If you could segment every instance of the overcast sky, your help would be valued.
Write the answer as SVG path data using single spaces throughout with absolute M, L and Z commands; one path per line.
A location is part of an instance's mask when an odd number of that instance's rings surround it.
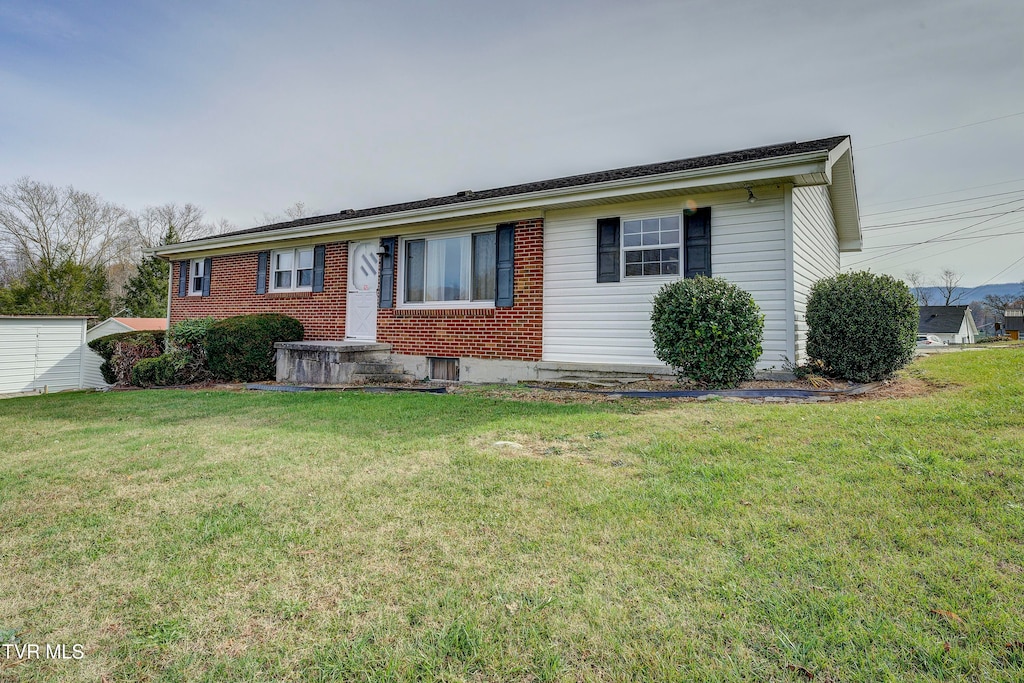
M 204 208 L 208 218 L 247 228 L 299 201 L 323 213 L 780 142 L 852 134 L 866 251 L 844 257 L 844 263 L 902 276 L 911 267 L 935 274 L 947 265 L 963 272 L 966 285 L 1024 280 L 1024 3 L 1019 0 L 832 2 L 618 1 L 254 2 L 65 2 L 0 0 L 0 185 L 25 177 L 94 192 L 131 209 L 169 202 L 193 202 Z M 948 233 L 947 241 L 893 250 Z

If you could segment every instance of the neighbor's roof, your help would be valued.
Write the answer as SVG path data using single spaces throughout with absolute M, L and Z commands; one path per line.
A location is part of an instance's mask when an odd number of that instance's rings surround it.
M 955 333 L 959 331 L 963 322 L 968 306 L 919 306 L 919 323 L 918 332 L 923 334 L 932 333 Z
M 1004 328 L 1009 331 L 1024 331 L 1024 312 L 1020 309 L 1011 309 L 1004 309 Z
M 758 163 L 784 163 L 812 155 L 826 165 L 806 176 L 817 179 L 807 184 L 819 184 L 826 181 L 841 184 L 843 189 L 833 200 L 843 243 L 856 250 L 860 248 L 860 229 L 849 137 L 844 135 L 801 142 L 789 142 L 729 152 L 563 177 L 478 191 L 467 190 L 451 195 L 362 209 L 348 209 L 335 213 L 260 226 L 195 240 L 167 245 L 153 250 L 160 255 L 180 254 L 235 244 L 250 235 L 257 242 L 264 234 L 279 232 L 288 237 L 309 234 L 302 228 L 344 229 L 361 229 L 375 218 L 435 210 L 464 207 L 466 211 L 493 212 L 495 201 L 529 200 L 532 194 L 539 199 L 561 191 L 582 191 L 637 179 L 661 180 L 658 176 L 672 177 L 676 174 L 703 176 L 724 173 L 735 167 L 738 173 Z M 732 187 L 743 187 L 751 182 L 736 185 L 734 180 Z M 764 182 L 768 182 L 775 176 L 765 175 Z
M 112 319 L 120 323 L 137 331 L 167 330 L 167 318 L 138 318 L 114 317 Z

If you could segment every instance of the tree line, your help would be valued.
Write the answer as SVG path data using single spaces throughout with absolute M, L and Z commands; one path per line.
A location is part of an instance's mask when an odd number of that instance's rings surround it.
M 169 263 L 157 258 L 144 256 L 144 250 L 168 244 L 200 238 L 235 229 L 228 221 L 210 222 L 202 209 L 192 203 L 169 203 L 133 211 L 71 186 L 61 187 L 24 177 L 9 185 L 0 186 L 0 315 L 85 315 L 103 319 L 112 315 L 131 317 L 162 317 L 166 315 Z M 310 213 L 302 203 L 296 203 L 279 215 L 263 214 L 263 223 L 306 217 Z

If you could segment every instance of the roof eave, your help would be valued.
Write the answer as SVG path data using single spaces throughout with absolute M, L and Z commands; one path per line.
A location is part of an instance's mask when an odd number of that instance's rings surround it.
M 848 137 L 829 152 L 826 170 L 830 187 L 830 196 L 841 252 L 860 252 L 863 244 L 863 236 L 860 223 L 859 206 L 856 187 L 851 139 Z
M 808 177 L 817 183 L 827 183 L 830 169 L 830 150 L 820 150 L 800 154 L 648 176 L 478 200 L 451 205 L 396 212 L 356 219 L 345 219 L 269 231 L 210 238 L 188 243 L 173 244 L 146 250 L 147 255 L 155 255 L 168 260 L 211 251 L 263 245 L 283 241 L 343 234 L 389 227 L 527 210 L 548 210 L 571 204 L 603 203 L 611 196 L 628 201 L 631 196 L 654 192 L 713 191 L 715 187 L 739 183 L 762 183 L 802 179 L 801 184 L 807 184 Z

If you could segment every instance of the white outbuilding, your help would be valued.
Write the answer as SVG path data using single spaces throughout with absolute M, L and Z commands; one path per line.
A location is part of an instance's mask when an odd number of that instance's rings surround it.
M 41 393 L 107 386 L 99 370 L 102 359 L 86 345 L 87 317 L 33 316 L 0 316 L 0 394 L 25 393 Z

